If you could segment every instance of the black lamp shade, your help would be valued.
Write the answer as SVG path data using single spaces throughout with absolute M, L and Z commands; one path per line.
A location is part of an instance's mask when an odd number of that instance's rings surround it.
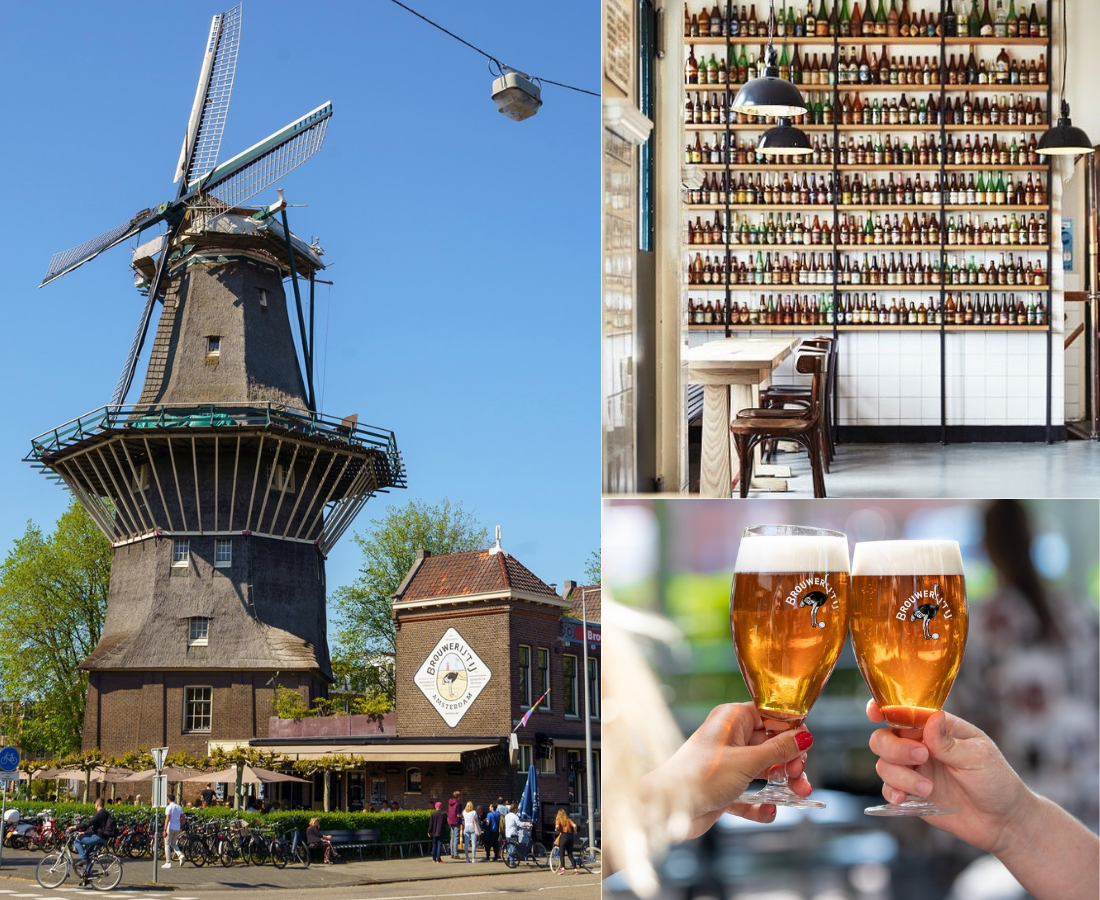
M 781 118 L 777 126 L 770 129 L 763 134 L 757 146 L 757 153 L 772 156 L 798 156 L 811 153 L 813 149 L 806 134 L 791 124 L 789 119 Z
M 1068 102 L 1062 101 L 1061 114 L 1056 125 L 1043 134 L 1036 148 L 1037 153 L 1041 155 L 1074 155 L 1093 152 L 1093 145 L 1083 130 L 1072 125 L 1069 113 L 1070 111 Z
M 770 57 L 764 71 L 764 75 L 753 79 L 741 87 L 730 108 L 734 112 L 761 117 L 767 116 L 788 117 L 805 113 L 807 109 L 806 103 L 797 87 L 789 81 L 779 78 L 779 70 L 775 63 L 775 50 L 769 47 Z

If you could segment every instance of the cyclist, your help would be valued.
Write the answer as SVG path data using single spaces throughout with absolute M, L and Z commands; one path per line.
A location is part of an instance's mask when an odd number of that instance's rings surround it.
M 75 841 L 80 860 L 85 859 L 89 850 L 102 846 L 107 843 L 108 839 L 115 836 L 114 817 L 104 809 L 104 802 L 102 798 L 97 798 L 95 802 L 95 813 L 88 822 L 76 827 L 85 833 Z

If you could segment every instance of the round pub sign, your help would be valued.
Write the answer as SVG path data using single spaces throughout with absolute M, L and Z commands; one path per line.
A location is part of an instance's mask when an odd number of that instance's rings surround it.
M 448 629 L 440 641 L 424 661 L 414 677 L 414 681 L 450 728 L 456 727 L 491 678 L 491 673 L 487 666 L 453 627 Z

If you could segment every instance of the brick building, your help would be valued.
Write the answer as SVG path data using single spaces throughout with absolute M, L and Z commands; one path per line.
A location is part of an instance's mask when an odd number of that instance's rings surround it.
M 581 816 L 585 787 L 585 681 L 587 677 L 594 763 L 595 807 L 599 805 L 600 669 L 599 588 L 583 588 L 569 581 L 561 595 L 498 545 L 491 549 L 435 557 L 421 552 L 392 599 L 397 638 L 395 662 L 396 710 L 380 722 L 354 717 L 271 723 L 269 736 L 250 743 L 301 758 L 343 754 L 367 760 L 360 769 L 339 775 L 335 789 L 338 805 L 353 809 L 395 799 L 404 808 L 426 808 L 457 790 L 476 803 L 520 796 L 530 764 L 539 767 L 543 822 L 549 822 L 561 805 Z M 582 594 L 588 609 L 588 672 L 584 671 L 584 632 L 581 619 Z M 320 775 L 314 790 L 290 799 L 317 807 L 321 786 Z M 516 727 L 549 686 L 549 698 L 537 706 L 526 726 Z M 513 729 L 519 746 L 509 746 Z

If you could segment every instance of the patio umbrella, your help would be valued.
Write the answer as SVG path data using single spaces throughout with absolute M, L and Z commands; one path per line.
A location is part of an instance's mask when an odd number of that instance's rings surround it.
M 168 777 L 169 782 L 177 782 L 189 779 L 193 775 L 201 771 L 196 768 L 172 766 L 165 766 L 160 773 Z M 124 780 L 130 782 L 139 782 L 150 781 L 157 775 L 155 767 L 133 773 Z
M 540 807 L 537 772 L 535 765 L 530 765 L 528 772 L 527 781 L 519 804 L 518 811 L 521 819 L 525 817 L 533 821 L 537 820 Z
M 284 782 L 310 783 L 305 779 L 270 770 L 244 765 L 242 769 L 241 784 L 264 784 Z M 215 772 L 205 773 L 182 779 L 187 782 L 204 781 L 214 783 L 236 783 L 238 769 L 234 766 Z

